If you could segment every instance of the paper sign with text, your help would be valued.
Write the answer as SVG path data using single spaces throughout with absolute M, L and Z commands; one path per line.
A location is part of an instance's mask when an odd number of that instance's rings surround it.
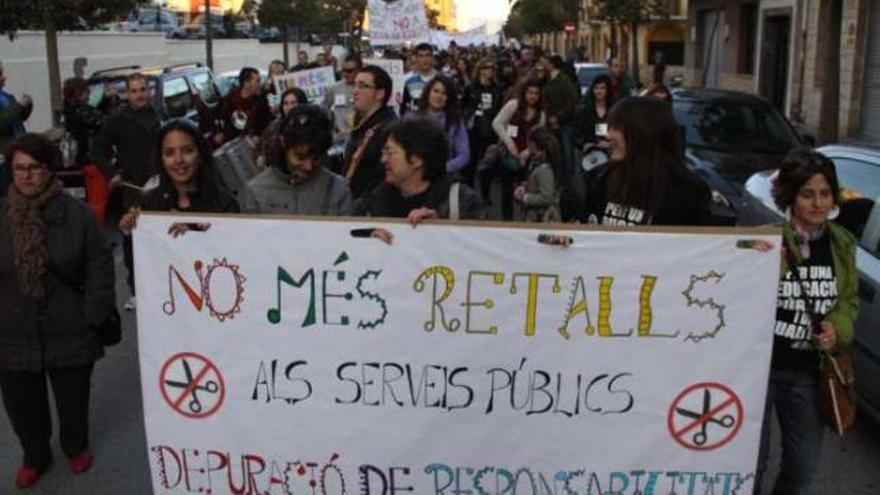
M 779 269 L 779 249 L 763 253 L 752 246 L 780 241 L 775 230 L 649 231 L 538 230 L 519 226 L 385 223 L 221 216 L 202 217 L 142 214 L 134 238 L 138 306 L 137 323 L 146 431 L 154 493 L 385 494 L 444 494 L 751 493 L 769 368 Z M 173 238 L 167 232 L 172 222 L 210 222 L 210 229 Z M 394 234 L 391 246 L 367 235 L 378 225 Z
M 336 83 L 334 71 L 332 67 L 319 67 L 321 68 L 309 69 L 275 77 L 276 93 L 281 94 L 291 87 L 298 87 L 304 91 L 310 103 L 319 104 L 323 99 L 327 89 Z
M 418 43 L 429 39 L 429 29 L 423 0 L 369 0 L 368 6 L 369 10 L 369 27 L 370 45 L 377 46 L 410 43 Z

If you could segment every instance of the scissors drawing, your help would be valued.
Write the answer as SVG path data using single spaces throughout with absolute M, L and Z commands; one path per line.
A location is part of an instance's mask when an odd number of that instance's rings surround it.
M 735 419 L 731 414 L 724 415 L 719 418 L 711 417 L 706 417 L 712 409 L 711 393 L 708 389 L 704 389 L 703 399 L 702 412 L 697 412 L 682 408 L 676 408 L 676 412 L 686 417 L 701 421 L 700 430 L 693 435 L 692 439 L 695 445 L 702 446 L 706 444 L 707 440 L 707 428 L 709 423 L 717 424 L 725 429 L 729 429 L 735 425 Z
M 198 397 L 198 392 L 203 391 L 210 394 L 216 394 L 219 390 L 219 386 L 217 382 L 213 380 L 206 381 L 204 385 L 200 385 L 194 382 L 193 374 L 189 362 L 184 358 L 182 361 L 186 378 L 186 382 L 180 382 L 166 379 L 165 384 L 170 387 L 180 388 L 184 390 L 191 390 L 192 397 L 187 406 L 190 411 L 194 414 L 202 413 L 203 407 Z

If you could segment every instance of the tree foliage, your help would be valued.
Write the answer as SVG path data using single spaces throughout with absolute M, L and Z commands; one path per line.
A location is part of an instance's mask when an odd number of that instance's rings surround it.
M 668 18 L 669 14 L 668 9 L 668 2 L 663 0 L 596 0 L 596 4 L 598 12 L 597 17 L 602 20 L 612 23 L 631 24 L 631 23 L 642 24 L 654 19 L 661 18 Z
M 282 28 L 286 26 L 295 26 L 301 28 L 304 32 L 318 34 L 335 34 L 345 30 L 347 22 L 358 12 L 362 12 L 365 7 L 366 0 L 335 0 L 331 1 L 311 0 L 263 0 L 258 7 L 257 16 L 261 25 Z
M 505 26 L 505 32 L 511 36 L 519 36 L 523 34 L 531 34 L 544 32 L 559 31 L 565 22 L 577 21 L 580 1 L 576 0 L 518 0 L 512 7 Z
M 58 30 L 65 30 L 84 29 L 119 19 L 125 16 L 138 6 L 146 4 L 148 0 L 0 0 L 0 33 L 13 33 L 18 30 L 25 29 L 45 29 L 46 19 L 50 17 Z

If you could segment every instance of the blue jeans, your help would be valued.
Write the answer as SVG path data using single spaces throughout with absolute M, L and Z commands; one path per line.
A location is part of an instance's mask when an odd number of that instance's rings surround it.
M 763 476 L 766 471 L 769 451 L 771 414 L 775 408 L 780 424 L 782 441 L 782 457 L 780 471 L 772 492 L 773 495 L 801 495 L 810 493 L 818 468 L 824 431 L 824 427 L 818 412 L 818 370 L 809 371 L 780 369 L 771 369 L 764 419 L 762 429 L 758 465 L 756 476 L 754 494 L 760 494 Z

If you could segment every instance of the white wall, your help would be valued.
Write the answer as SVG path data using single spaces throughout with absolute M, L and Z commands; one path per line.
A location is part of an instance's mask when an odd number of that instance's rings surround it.
M 144 33 L 76 32 L 60 34 L 58 39 L 60 68 L 62 81 L 73 75 L 73 60 L 81 55 L 87 57 L 86 77 L 97 70 L 126 65 L 139 65 L 144 67 L 192 62 L 205 62 L 205 40 L 182 41 L 165 39 L 163 34 Z M 20 32 L 13 42 L 7 37 L 0 37 L 0 55 L 7 80 L 5 90 L 17 96 L 26 93 L 33 97 L 35 104 L 34 113 L 26 123 L 28 130 L 41 131 L 51 127 L 51 114 L 48 75 L 43 32 Z M 265 69 L 272 59 L 283 59 L 282 45 L 278 43 L 261 44 L 256 40 L 215 40 L 213 51 L 215 72 L 221 72 L 239 69 L 247 65 Z M 322 47 L 302 44 L 300 48 L 309 52 L 312 60 Z M 291 66 L 296 63 L 296 44 L 290 43 L 289 50 Z M 341 60 L 344 49 L 336 46 L 333 53 Z

